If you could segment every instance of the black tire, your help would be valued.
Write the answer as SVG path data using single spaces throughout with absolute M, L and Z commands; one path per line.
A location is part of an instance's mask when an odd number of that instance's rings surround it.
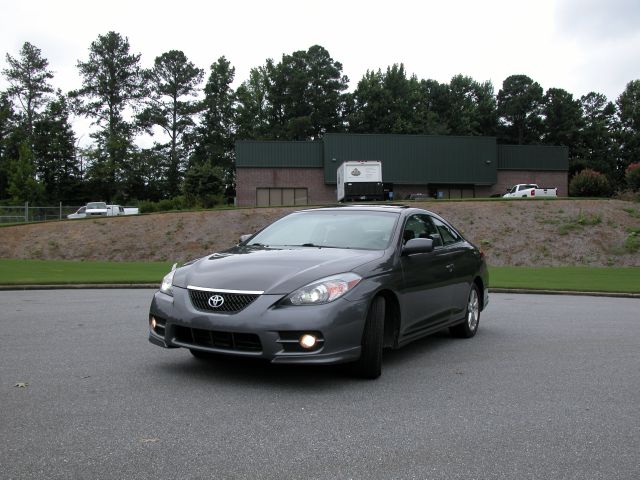
M 469 294 L 466 312 L 465 313 L 464 322 L 449 328 L 450 332 L 453 336 L 461 338 L 470 338 L 476 335 L 479 326 L 480 318 L 480 293 L 477 285 L 473 283 Z
M 360 357 L 352 366 L 352 370 L 354 374 L 362 378 L 371 379 L 376 379 L 381 375 L 384 328 L 385 308 L 385 299 L 379 296 L 374 299 L 367 315 L 361 346 L 362 348 Z

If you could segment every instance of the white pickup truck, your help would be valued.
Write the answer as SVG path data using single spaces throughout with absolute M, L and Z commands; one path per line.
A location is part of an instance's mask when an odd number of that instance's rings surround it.
M 72 219 L 100 216 L 102 216 L 136 215 L 140 213 L 138 207 L 125 207 L 118 205 L 108 205 L 104 202 L 91 202 L 84 206 L 78 209 L 75 213 L 67 215 L 67 218 Z
M 557 188 L 541 188 L 536 184 L 518 184 L 509 188 L 502 198 L 518 198 L 523 197 L 542 198 L 557 197 Z

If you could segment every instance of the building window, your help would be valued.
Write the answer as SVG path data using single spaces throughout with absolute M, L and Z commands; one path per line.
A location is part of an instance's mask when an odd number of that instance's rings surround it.
M 256 188 L 256 206 L 279 206 L 302 205 L 308 205 L 308 188 Z

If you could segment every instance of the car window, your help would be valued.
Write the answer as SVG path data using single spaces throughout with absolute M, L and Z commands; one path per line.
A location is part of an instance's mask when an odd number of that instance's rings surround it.
M 93 203 L 88 203 L 86 206 L 86 208 L 91 209 L 105 209 L 107 208 L 106 203 L 102 202 L 91 202 Z
M 368 211 L 309 211 L 289 215 L 271 225 L 251 239 L 246 245 L 287 246 L 307 246 L 381 250 L 387 248 L 399 217 L 397 213 Z
M 438 237 L 438 232 L 427 215 L 416 214 L 409 217 L 406 222 L 403 233 L 403 243 L 405 243 L 409 240 L 415 238 L 430 238 L 434 240 L 434 246 L 442 245 Z
M 449 245 L 461 241 L 461 237 L 448 225 L 444 223 L 436 218 L 432 217 L 431 219 L 437 228 L 442 239 L 444 245 Z

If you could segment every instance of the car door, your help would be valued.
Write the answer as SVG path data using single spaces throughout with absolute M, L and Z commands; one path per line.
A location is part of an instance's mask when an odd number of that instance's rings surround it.
M 402 322 L 400 335 L 405 338 L 419 335 L 441 324 L 447 323 L 450 317 L 451 291 L 451 275 L 448 269 L 449 262 L 449 256 L 443 247 L 436 228 L 431 222 L 428 215 L 416 214 L 407 218 L 403 228 L 403 243 L 413 238 L 433 238 L 435 249 L 431 252 L 400 257 L 402 276 L 402 283 L 400 289 L 400 299 L 402 315 Z
M 443 242 L 443 254 L 447 259 L 447 269 L 450 274 L 449 282 L 450 286 L 450 308 L 452 317 L 456 319 L 463 315 L 466 310 L 470 286 L 470 284 L 473 280 L 473 274 L 476 262 L 472 248 L 455 229 L 445 222 L 432 216 L 431 218 L 441 237 Z

